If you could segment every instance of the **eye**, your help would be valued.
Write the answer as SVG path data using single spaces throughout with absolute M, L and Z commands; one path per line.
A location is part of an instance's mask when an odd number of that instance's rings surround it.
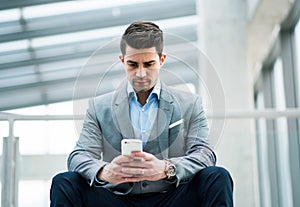
M 143 65 L 147 68 L 148 68 L 154 65 L 154 62 L 149 62 L 151 63 L 146 63 Z
M 136 68 L 137 66 L 137 64 L 135 63 L 128 63 L 128 66 L 132 68 Z

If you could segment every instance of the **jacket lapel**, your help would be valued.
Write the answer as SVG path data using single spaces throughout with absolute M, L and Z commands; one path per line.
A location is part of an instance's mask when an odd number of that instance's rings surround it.
M 170 140 L 169 127 L 170 123 L 172 123 L 181 119 L 181 115 L 180 110 L 177 105 L 174 101 L 166 85 L 162 83 L 162 85 L 157 114 L 150 136 L 144 150 L 150 153 L 156 155 L 160 159 L 168 158 L 169 152 L 170 143 L 173 143 L 174 140 Z M 112 105 L 113 103 L 113 118 L 123 139 L 126 138 L 135 138 L 134 130 L 131 123 L 130 117 L 129 104 L 126 89 L 126 81 L 117 89 L 114 95 Z
M 113 105 L 113 109 L 114 121 L 116 122 L 118 129 L 121 134 L 123 139 L 126 138 L 134 138 L 134 131 L 131 122 L 130 118 L 129 105 L 128 99 L 126 91 L 126 82 L 125 82 L 115 91 L 114 96 L 112 103 Z
M 159 103 L 159 107 L 158 109 L 156 118 L 148 141 L 144 149 L 156 155 L 159 159 L 167 158 L 169 153 L 169 126 L 173 112 L 174 109 L 173 104 L 173 100 L 170 94 L 165 85 L 162 84 L 161 94 L 160 96 Z

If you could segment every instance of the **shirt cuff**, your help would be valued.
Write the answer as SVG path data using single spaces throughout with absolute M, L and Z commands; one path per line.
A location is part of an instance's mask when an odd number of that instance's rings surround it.
M 102 186 L 108 184 L 108 182 L 107 181 L 103 181 L 98 179 L 96 175 L 94 179 L 95 186 Z
M 97 174 L 98 176 L 98 173 L 102 170 L 104 166 L 98 171 L 99 172 L 95 175 L 94 180 L 95 187 L 96 186 L 102 186 L 108 184 L 108 183 L 109 182 L 105 181 L 98 179 Z

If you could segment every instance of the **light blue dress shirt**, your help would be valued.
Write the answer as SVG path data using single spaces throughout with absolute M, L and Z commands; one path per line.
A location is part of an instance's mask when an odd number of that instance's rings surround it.
M 161 84 L 159 80 L 157 80 L 157 82 L 155 86 L 146 101 L 146 104 L 143 106 L 138 102 L 136 93 L 135 92 L 131 84 L 128 82 L 127 86 L 127 90 L 129 101 L 130 116 L 132 124 L 134 130 L 135 138 L 141 139 L 143 143 L 143 147 L 144 147 L 150 135 L 154 122 L 155 121 L 158 109 L 158 103 L 160 95 L 161 88 Z

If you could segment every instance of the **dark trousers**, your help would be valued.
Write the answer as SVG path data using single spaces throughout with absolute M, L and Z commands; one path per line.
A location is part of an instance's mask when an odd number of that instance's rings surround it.
M 230 174 L 224 168 L 218 167 L 207 167 L 200 171 L 189 183 L 180 185 L 176 188 L 166 193 L 156 193 L 137 195 L 117 195 L 102 187 L 90 187 L 82 177 L 78 173 L 72 172 L 67 172 L 56 175 L 53 179 L 50 193 L 51 207 L 182 207 L 186 206 L 191 207 L 229 207 L 233 206 L 233 183 Z

